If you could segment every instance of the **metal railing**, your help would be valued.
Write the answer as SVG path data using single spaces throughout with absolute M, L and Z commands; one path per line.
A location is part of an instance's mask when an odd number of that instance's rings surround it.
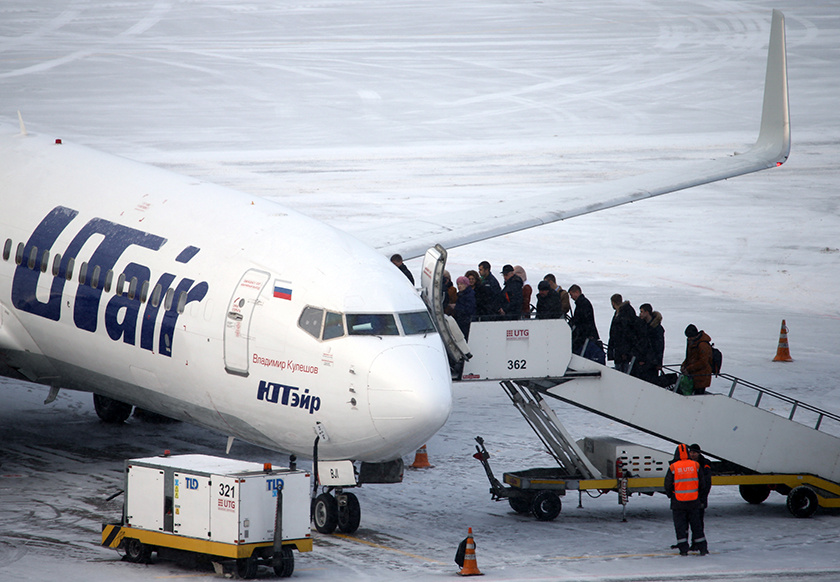
M 716 392 L 769 412 L 785 417 L 785 414 L 779 412 L 772 405 L 773 401 L 784 403 L 787 419 L 820 431 L 825 419 L 836 422 L 835 431 L 840 431 L 840 415 L 828 411 L 783 394 L 729 374 L 722 373 L 714 377 L 731 382 L 728 392 Z M 740 390 L 737 399 L 735 395 L 738 388 L 749 390 L 755 393 L 755 398 L 743 399 L 744 390 Z M 801 418 L 806 413 L 816 417 L 812 425 Z M 663 369 L 679 374 L 679 365 L 675 366 L 663 366 Z M 799 412 L 799 418 L 794 417 Z

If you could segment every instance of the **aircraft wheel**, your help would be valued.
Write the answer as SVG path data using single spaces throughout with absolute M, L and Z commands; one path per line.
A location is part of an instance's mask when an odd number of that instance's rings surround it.
M 336 528 L 338 521 L 338 508 L 336 499 L 330 494 L 325 493 L 318 496 L 315 500 L 313 506 L 313 521 L 318 532 L 326 534 L 332 534 Z
M 124 546 L 126 559 L 131 562 L 136 563 L 149 563 L 152 551 L 151 547 L 134 538 L 127 538 Z
M 508 499 L 510 507 L 516 512 L 520 514 L 527 514 L 531 512 L 531 506 L 532 502 L 530 498 L 526 497 L 509 497 Z
M 759 504 L 766 500 L 769 497 L 771 489 L 768 485 L 756 484 L 739 485 L 739 491 L 742 498 L 750 504 Z
M 555 519 L 561 512 L 562 504 L 558 495 L 550 491 L 541 491 L 535 495 L 531 505 L 531 511 L 538 521 L 550 521 Z
M 252 579 L 257 576 L 258 568 L 258 560 L 253 556 L 246 558 L 240 558 L 236 560 L 237 577 L 244 579 Z
M 281 551 L 273 556 L 273 567 L 276 577 L 290 577 L 294 571 L 294 555 L 291 547 L 287 546 L 283 546 Z
M 787 500 L 787 508 L 792 515 L 798 518 L 804 518 L 811 517 L 817 509 L 818 505 L 818 498 L 816 492 L 808 486 L 803 485 L 794 488 L 788 495 Z
M 110 424 L 120 424 L 126 421 L 131 414 L 133 406 L 95 393 L 93 396 L 95 410 L 98 417 L 104 422 Z
M 360 524 L 361 512 L 360 504 L 356 495 L 352 493 L 345 493 L 339 496 L 337 523 L 338 529 L 343 533 L 349 534 L 355 532 L 358 528 Z

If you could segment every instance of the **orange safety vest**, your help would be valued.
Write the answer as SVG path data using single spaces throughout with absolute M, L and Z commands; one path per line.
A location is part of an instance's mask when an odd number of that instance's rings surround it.
M 698 463 L 689 459 L 684 459 L 671 464 L 670 468 L 674 477 L 674 492 L 676 500 L 681 501 L 693 501 L 699 499 L 699 472 L 700 468 Z

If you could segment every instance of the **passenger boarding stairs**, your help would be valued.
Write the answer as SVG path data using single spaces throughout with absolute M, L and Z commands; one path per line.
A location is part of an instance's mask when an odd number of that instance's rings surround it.
M 597 471 L 577 457 L 585 457 L 569 438 L 563 438 L 562 424 L 558 434 L 552 423 L 534 411 L 550 409 L 543 401 L 545 396 L 557 399 L 675 443 L 699 443 L 709 455 L 758 473 L 809 474 L 840 484 L 840 438 L 826 432 L 826 418 L 840 430 L 840 416 L 731 376 L 724 377 L 731 383 L 728 393 L 707 392 L 703 395 L 683 396 L 571 353 L 570 329 L 564 320 L 523 320 L 472 323 L 469 344 L 474 357 L 464 365 L 464 380 L 499 380 L 517 406 L 563 467 L 578 469 L 583 476 L 597 478 Z M 551 442 L 558 436 L 572 451 L 553 452 Z M 772 400 L 773 411 L 760 407 Z M 753 395 L 748 402 L 740 400 L 748 392 Z M 534 402 L 527 403 L 529 392 Z
M 675 443 L 699 443 L 709 455 L 761 474 L 811 475 L 840 485 L 840 438 L 824 431 L 824 420 L 829 419 L 840 430 L 840 416 L 730 376 L 731 386 L 727 394 L 707 391 L 705 395 L 683 396 L 573 354 L 571 348 L 571 331 L 565 320 L 533 320 L 473 321 L 467 346 L 453 321 L 442 313 L 442 276 L 447 254 L 443 247 L 437 246 L 426 253 L 421 276 L 422 295 L 437 325 L 452 360 L 462 367 L 462 381 L 498 380 L 561 466 L 586 478 L 598 478 L 599 474 L 569 435 L 543 398 L 555 398 Z M 772 399 L 786 411 L 782 415 L 760 407 Z M 752 402 L 738 400 L 746 389 L 756 396 Z M 814 425 L 801 423 L 807 418 L 816 418 Z

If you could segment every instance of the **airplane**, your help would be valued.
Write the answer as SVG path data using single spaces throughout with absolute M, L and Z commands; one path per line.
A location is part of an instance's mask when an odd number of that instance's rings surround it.
M 783 164 L 791 149 L 783 14 L 773 10 L 759 138 L 747 152 L 666 169 L 661 172 L 471 210 L 373 228 L 353 236 L 276 203 L 59 140 L 30 134 L 21 119 L 18 135 L 11 129 L 0 137 L 0 195 L 4 209 L 0 219 L 0 374 L 51 387 L 47 403 L 63 389 L 93 392 L 96 412 L 104 422 L 123 422 L 135 407 L 196 424 L 266 448 L 322 461 L 358 462 L 370 468 L 368 482 L 398 482 L 403 457 L 426 442 L 447 420 L 453 407 L 447 331 L 434 320 L 427 300 L 387 258 L 395 252 L 410 260 L 437 244 L 450 248 Z M 361 517 L 357 499 L 340 486 L 319 496 L 322 531 L 354 531 Z M 577 200 L 578 206 L 560 209 L 561 201 Z

